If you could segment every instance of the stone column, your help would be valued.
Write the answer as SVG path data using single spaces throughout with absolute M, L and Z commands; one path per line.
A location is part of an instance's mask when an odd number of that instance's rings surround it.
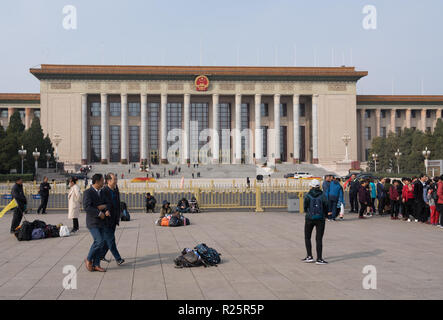
M 313 158 L 313 162 L 314 164 L 318 164 L 319 163 L 318 154 L 318 104 L 319 96 L 318 94 L 314 94 L 312 100 L 312 140 L 313 138 L 312 144 L 313 150 L 312 154 Z
M 424 132 L 426 132 L 426 109 L 422 109 L 421 112 L 421 130 Z
M 293 157 L 293 163 L 296 164 L 300 163 L 300 126 L 299 122 L 300 104 L 299 97 L 301 97 L 297 94 L 294 94 L 293 97 L 293 142 L 294 146 Z
M 10 108 L 12 107 L 8 108 L 8 125 L 10 120 L 10 119 L 13 114 L 14 114 L 15 110 L 15 108 Z
M 256 163 L 261 163 L 263 160 L 263 133 L 261 127 L 261 94 L 256 94 L 255 97 L 255 159 Z
M 147 94 L 141 94 L 141 147 L 140 152 L 141 158 L 141 162 L 144 163 L 146 162 L 148 158 L 147 153 L 147 135 L 148 129 L 147 124 L 148 122 L 147 117 L 148 113 L 147 106 Z
M 87 94 L 81 94 L 81 106 L 82 120 L 81 127 L 82 137 L 81 135 L 82 143 L 82 164 L 85 165 L 88 163 L 88 119 L 87 98 Z
M 380 137 L 381 125 L 381 110 L 377 108 L 376 110 L 375 108 L 376 127 L 376 131 L 375 133 L 377 137 Z
M 29 129 L 31 125 L 31 113 L 32 109 L 30 108 L 25 108 L 25 129 Z
M 128 140 L 129 142 L 128 133 L 128 111 L 127 94 L 121 94 L 121 163 L 123 164 L 127 164 L 128 162 L 128 154 L 129 156 L 128 147 Z
M 213 114 L 212 125 L 213 132 L 212 136 L 213 148 L 212 147 L 213 159 L 213 163 L 218 165 L 219 161 L 219 153 L 220 155 L 219 148 L 219 99 L 219 95 L 217 94 L 213 94 L 212 99 L 213 97 L 213 109 L 212 116 Z
M 280 94 L 275 94 L 274 97 L 274 129 L 275 141 L 274 139 L 275 145 L 274 149 L 275 151 L 275 163 L 280 163 L 281 161 L 281 151 L 280 130 Z
M 109 113 L 107 101 L 107 94 L 101 94 L 101 163 L 103 164 L 107 164 L 108 162 L 109 150 Z
M 360 112 L 361 122 L 360 120 L 361 126 L 360 131 L 361 139 L 360 137 L 361 149 L 361 160 L 364 161 L 365 161 L 365 144 L 366 146 L 365 139 L 365 117 L 366 109 L 361 109 Z
M 189 94 L 185 94 L 184 97 L 184 128 L 183 145 L 183 149 L 184 151 L 183 156 L 184 162 L 185 164 L 190 163 L 190 101 L 191 95 Z
M 395 133 L 395 131 L 396 125 L 395 127 L 396 121 L 395 122 L 396 116 L 396 109 L 391 109 L 390 114 L 391 118 L 390 119 L 390 131 L 394 133 Z
M 168 135 L 167 128 L 167 94 L 163 93 L 162 95 L 161 93 L 161 116 L 160 120 L 161 126 L 161 163 L 166 164 L 168 163 L 167 156 L 167 133 Z
M 406 128 L 411 128 L 411 109 L 407 109 L 406 112 Z
M 235 148 L 234 163 L 239 164 L 241 163 L 241 94 L 236 94 L 235 97 L 235 130 L 234 128 L 235 135 L 234 133 L 235 141 Z

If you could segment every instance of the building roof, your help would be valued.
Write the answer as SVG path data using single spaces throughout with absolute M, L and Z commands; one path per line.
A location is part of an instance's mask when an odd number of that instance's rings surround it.
M 413 104 L 417 105 L 424 104 L 428 105 L 431 104 L 443 104 L 443 95 L 357 95 L 357 104 L 365 105 L 374 104 Z
M 30 72 L 39 79 L 121 79 L 192 80 L 199 75 L 205 75 L 214 80 L 256 80 L 260 81 L 303 80 L 310 80 L 314 81 L 325 80 L 334 80 L 355 81 L 367 75 L 368 71 L 356 71 L 354 67 L 246 67 L 220 66 L 129 66 L 107 65 L 54 65 L 44 64 L 37 68 L 31 68 Z
M 31 103 L 36 104 L 40 103 L 40 94 L 38 93 L 0 93 L 0 103 L 18 103 L 16 104 L 25 103 Z

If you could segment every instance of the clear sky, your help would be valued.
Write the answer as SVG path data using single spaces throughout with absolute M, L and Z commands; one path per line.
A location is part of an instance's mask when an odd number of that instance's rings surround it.
M 220 1 L 146 0 L 108 1 L 98 0 L 0 0 L 0 92 L 39 92 L 39 81 L 29 73 L 29 68 L 44 64 L 202 65 L 323 66 L 351 65 L 369 72 L 369 76 L 359 81 L 358 94 L 443 94 L 443 0 L 374 0 L 370 1 L 352 0 L 226 0 Z M 77 30 L 66 30 L 63 26 L 64 15 L 63 8 L 67 5 L 74 5 L 77 15 Z M 374 5 L 377 11 L 377 28 L 368 30 L 363 27 L 364 14 L 362 9 L 367 5 Z

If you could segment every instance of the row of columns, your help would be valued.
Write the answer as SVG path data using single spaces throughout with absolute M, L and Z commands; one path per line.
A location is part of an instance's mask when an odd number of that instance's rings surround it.
M 104 165 L 109 162 L 109 121 L 108 94 L 101 94 L 101 161 Z M 129 157 L 128 107 L 127 94 L 121 94 L 121 163 L 128 163 Z M 167 163 L 167 94 L 161 94 L 160 109 L 160 154 L 162 163 Z M 258 163 L 263 162 L 263 139 L 261 127 L 261 94 L 255 94 L 255 158 Z M 234 163 L 241 163 L 241 116 L 242 94 L 235 94 L 235 116 L 234 139 L 235 143 L 234 158 Z M 140 138 L 141 142 L 140 153 L 141 162 L 147 160 L 147 140 L 148 128 L 147 94 L 141 94 L 141 121 Z M 300 107 L 300 96 L 296 94 L 293 97 L 293 133 L 294 148 L 293 159 L 294 163 L 298 163 L 300 158 L 300 125 L 299 121 Z M 190 116 L 191 94 L 184 94 L 184 117 L 183 156 L 185 163 L 190 161 Z M 88 119 L 87 94 L 82 94 L 81 98 L 82 110 L 82 163 L 86 165 L 88 157 Z M 313 162 L 318 164 L 318 95 L 313 95 L 312 104 L 312 132 Z M 275 144 L 274 148 L 276 156 L 276 162 L 280 162 L 280 102 L 281 98 L 280 94 L 274 94 L 274 130 Z M 213 105 L 212 124 L 212 129 L 219 133 L 219 122 L 220 106 L 218 94 L 212 94 L 212 101 Z M 212 139 L 213 163 L 219 163 L 219 139 Z
M 25 129 L 26 129 L 30 128 L 32 119 L 32 111 L 35 109 L 31 108 L 25 108 L 25 120 L 24 118 Z M 11 117 L 14 113 L 16 109 L 17 108 L 9 107 L 8 110 L 8 124 L 9 122 Z

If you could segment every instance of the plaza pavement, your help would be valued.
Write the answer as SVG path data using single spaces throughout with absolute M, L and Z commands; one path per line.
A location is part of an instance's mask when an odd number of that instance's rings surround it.
M 348 214 L 343 222 L 327 222 L 324 243 L 324 257 L 328 265 L 303 264 L 300 260 L 306 256 L 303 235 L 304 219 L 302 215 L 283 212 L 208 212 L 188 216 L 192 224 L 186 227 L 168 228 L 153 226 L 158 214 L 132 213 L 132 222 L 122 222 L 116 233 L 119 251 L 127 262 L 119 268 L 114 260 L 109 264 L 101 264 L 107 269 L 107 273 L 87 272 L 83 262 L 92 241 L 88 232 L 84 227 L 84 215 L 80 220 L 81 230 L 71 237 L 19 242 L 9 232 L 11 213 L 0 219 L 0 299 L 206 299 L 439 299 L 443 298 L 442 255 L 443 230 L 432 226 L 391 220 L 387 217 L 375 217 L 365 220 L 357 220 L 355 214 Z M 173 260 L 184 247 L 192 247 L 202 242 L 217 249 L 222 255 L 222 263 L 218 267 L 183 269 L 174 268 Z M 78 269 L 77 290 L 64 290 L 62 284 L 64 276 L 62 268 L 66 265 L 73 265 Z M 374 265 L 377 271 L 377 290 L 366 290 L 362 288 L 363 268 L 367 265 Z M 65 213 L 50 213 L 44 216 L 28 215 L 28 220 L 41 219 L 52 224 L 62 223 L 72 226 Z

